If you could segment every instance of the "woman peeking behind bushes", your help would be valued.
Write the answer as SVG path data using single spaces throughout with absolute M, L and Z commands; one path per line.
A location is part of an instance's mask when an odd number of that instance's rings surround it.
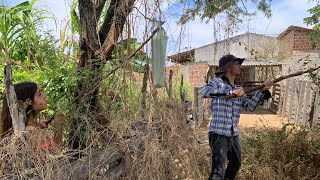
M 23 82 L 15 84 L 14 83 L 14 87 L 18 101 L 21 101 L 26 110 L 26 114 L 25 131 L 29 132 L 30 136 L 35 141 L 39 144 L 39 149 L 45 149 L 51 151 L 57 147 L 58 147 L 61 141 L 61 133 L 60 128 L 56 128 L 56 130 L 54 134 L 54 138 L 50 138 L 48 133 L 42 130 L 47 128 L 47 121 L 37 121 L 37 117 L 39 116 L 39 113 L 47 108 L 47 95 L 43 91 L 40 85 L 33 82 Z M 12 133 L 12 120 L 11 116 L 7 102 L 6 95 L 3 99 L 3 104 L 1 117 L 2 125 L 2 136 Z M 59 124 L 59 117 L 55 117 L 56 125 Z

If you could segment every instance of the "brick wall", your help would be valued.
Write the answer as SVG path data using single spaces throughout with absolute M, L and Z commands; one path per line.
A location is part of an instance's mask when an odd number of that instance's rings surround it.
M 284 36 L 280 38 L 281 41 L 283 46 L 285 46 L 286 50 L 287 50 L 289 55 L 293 55 L 297 53 L 304 52 L 312 52 L 319 51 L 320 49 L 320 43 L 318 43 L 314 46 L 312 42 L 309 39 L 310 34 L 312 31 L 311 29 L 303 28 L 295 27 L 297 28 L 293 28 L 290 30 L 286 30 L 289 31 Z
M 181 78 L 176 76 L 184 75 L 184 82 L 188 81 L 193 87 L 203 87 L 201 86 L 205 85 L 205 79 L 208 68 L 208 64 L 206 63 L 194 63 L 192 64 L 185 65 L 179 66 L 172 66 L 166 67 L 166 80 L 170 79 L 169 78 L 170 69 L 171 70 L 173 70 L 173 82 Z
M 311 52 L 316 50 L 320 50 L 319 45 L 319 44 L 316 46 L 314 48 L 312 42 L 308 39 L 312 31 L 300 30 L 295 30 L 294 33 L 294 40 L 293 51 Z
M 189 66 L 189 80 L 190 84 L 191 84 L 195 87 L 201 87 L 205 85 L 206 81 L 206 75 L 208 68 L 209 67 L 207 63 L 196 63 Z
M 294 41 L 294 31 L 291 31 L 290 33 L 285 36 L 281 39 L 281 45 L 285 47 L 283 47 L 288 53 L 288 55 L 292 55 L 293 51 Z
M 194 87 L 203 87 L 206 83 L 206 75 L 208 68 L 209 67 L 207 63 L 195 63 L 193 64 L 186 65 L 172 66 L 166 67 L 166 81 L 168 81 L 169 77 L 170 70 L 174 71 L 173 72 L 173 79 L 174 83 L 181 83 L 176 81 L 180 80 L 182 74 L 184 77 L 184 82 L 188 81 L 188 83 Z M 250 76 L 249 73 L 249 69 L 252 67 L 242 67 L 241 70 L 241 75 L 236 77 L 236 82 L 242 83 L 248 81 Z M 134 72 L 134 77 L 142 80 L 143 76 L 143 74 L 135 73 Z
M 167 82 L 169 78 L 170 70 L 174 71 L 173 72 L 173 81 L 176 81 L 177 80 L 179 75 L 181 75 L 182 71 L 182 67 L 184 66 L 168 66 L 170 67 L 166 67 L 166 72 L 165 76 L 166 76 L 165 78 Z

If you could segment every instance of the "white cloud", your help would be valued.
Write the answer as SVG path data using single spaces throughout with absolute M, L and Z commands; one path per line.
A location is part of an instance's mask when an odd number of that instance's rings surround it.
M 315 6 L 315 2 L 308 2 L 308 0 L 283 0 L 281 1 L 275 1 L 272 5 L 272 18 L 268 19 L 261 14 L 251 20 L 249 25 L 250 27 L 250 31 L 262 34 L 275 34 L 275 35 L 279 34 L 289 26 L 292 25 L 307 27 L 302 20 L 310 15 L 307 10 Z

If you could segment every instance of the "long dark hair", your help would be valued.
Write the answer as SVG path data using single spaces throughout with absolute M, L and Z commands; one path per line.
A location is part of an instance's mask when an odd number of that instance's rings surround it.
M 17 99 L 18 100 L 25 102 L 28 99 L 32 100 L 32 104 L 37 90 L 37 84 L 33 82 L 22 82 L 20 83 L 14 84 L 14 88 L 16 93 Z M 1 116 L 2 126 L 2 132 L 0 132 L 0 134 L 2 134 L 8 132 L 12 127 L 12 120 L 7 101 L 6 95 L 4 95 L 3 100 L 3 104 Z M 32 106 L 29 105 L 26 110 L 26 112 L 28 112 L 32 110 Z

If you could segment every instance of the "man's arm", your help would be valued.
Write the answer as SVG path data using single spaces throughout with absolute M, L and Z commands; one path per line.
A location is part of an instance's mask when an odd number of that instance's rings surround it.
M 252 98 L 250 98 L 245 94 L 243 95 L 243 99 L 242 104 L 243 108 L 250 112 L 253 112 L 261 99 L 265 96 L 264 95 L 261 91 L 257 91 Z
M 218 96 L 226 96 L 231 94 L 231 90 L 225 84 L 221 82 L 216 78 L 210 80 L 208 84 L 205 85 L 202 89 L 202 95 L 203 97 Z
M 268 89 L 273 85 L 273 82 L 268 80 L 263 83 L 264 87 L 265 86 L 263 89 L 256 91 L 256 92 L 252 98 L 249 98 L 245 93 L 243 96 L 243 102 L 242 104 L 245 109 L 250 112 L 253 112 L 261 99 L 264 97 L 264 93 L 261 92 Z

